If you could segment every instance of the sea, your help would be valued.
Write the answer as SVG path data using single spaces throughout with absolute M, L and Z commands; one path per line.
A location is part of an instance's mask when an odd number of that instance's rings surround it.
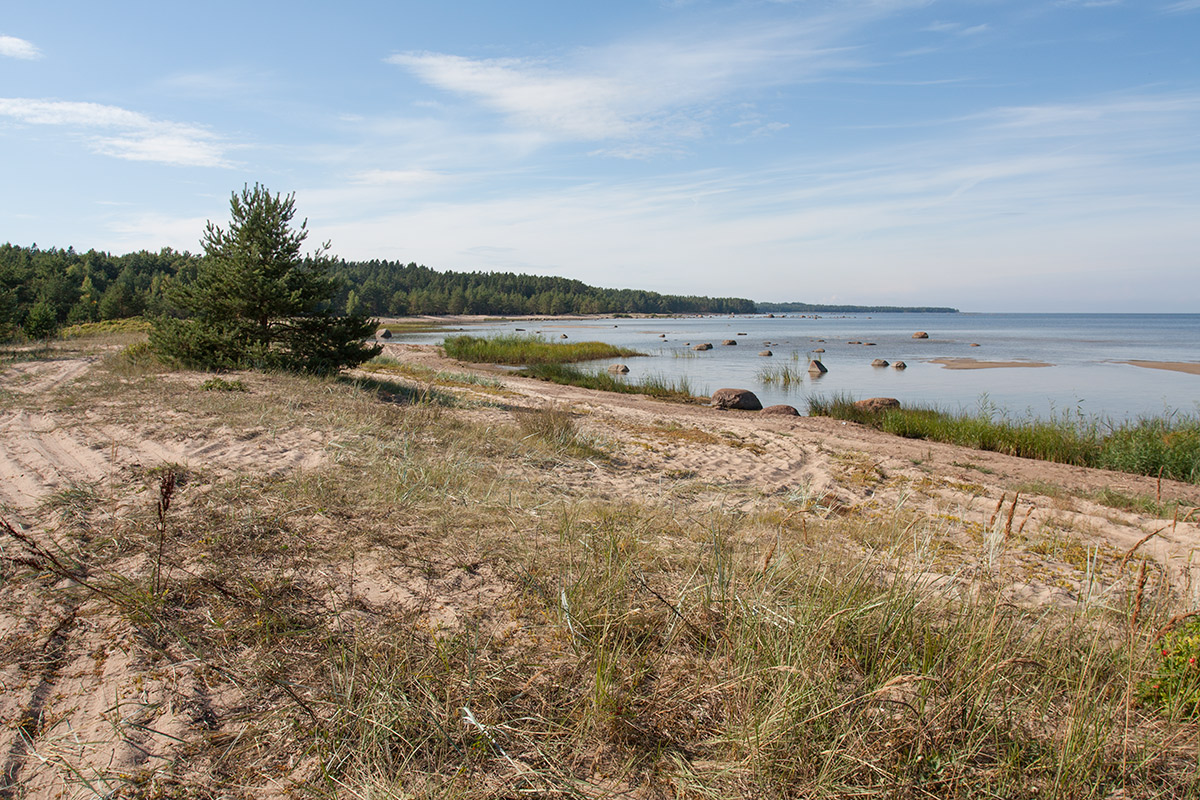
M 540 335 L 551 341 L 600 341 L 637 349 L 647 355 L 620 359 L 630 370 L 625 379 L 635 382 L 652 375 L 670 381 L 686 380 L 694 394 L 706 395 L 725 387 L 751 389 L 764 405 L 789 404 L 806 414 L 809 397 L 894 397 L 906 406 L 925 406 L 947 411 L 979 411 L 1013 419 L 1081 418 L 1115 422 L 1168 415 L 1200 416 L 1200 375 L 1132 365 L 1128 361 L 1200 363 L 1200 314 L 1077 314 L 961 313 L 787 314 L 738 316 L 491 321 L 461 326 L 463 331 L 478 336 L 518 332 Z M 934 359 L 972 359 L 976 361 L 1050 365 L 952 369 Z M 439 343 L 454 332 L 400 335 L 399 342 Z M 807 374 L 809 358 L 819 358 L 828 371 L 817 379 Z M 874 359 L 906 362 L 906 370 L 871 366 Z M 789 386 L 770 378 L 786 371 L 800 377 Z M 614 360 L 578 365 L 603 371 Z M 712 350 L 698 352 L 694 345 L 712 343 Z M 917 331 L 928 333 L 928 338 L 913 339 Z

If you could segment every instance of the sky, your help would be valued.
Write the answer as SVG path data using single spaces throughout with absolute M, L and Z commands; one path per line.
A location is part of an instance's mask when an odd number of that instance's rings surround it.
M 360 2 L 78 2 L 7 0 L 0 9 L 0 242 L 121 253 L 166 247 L 197 252 L 206 220 L 226 224 L 231 193 L 256 183 L 294 197 L 315 246 L 326 241 L 340 258 L 413 261 L 440 270 L 518 272 L 572 277 L 595 285 L 784 302 L 954 306 L 965 311 L 1200 312 L 1200 0 L 688 0 Z

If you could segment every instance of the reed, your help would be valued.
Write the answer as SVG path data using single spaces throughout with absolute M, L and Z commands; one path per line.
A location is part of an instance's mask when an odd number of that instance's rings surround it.
M 805 374 L 804 370 L 792 364 L 783 363 L 769 365 L 760 369 L 757 374 L 757 378 L 760 383 L 767 386 L 773 386 L 777 385 L 785 389 L 790 389 L 794 386 L 802 385 Z
M 987 407 L 977 412 L 953 413 L 925 407 L 898 409 L 876 414 L 856 407 L 851 397 L 840 394 L 831 398 L 815 397 L 808 399 L 809 414 L 857 422 L 907 438 L 924 439 L 1053 462 L 1115 470 L 1200 484 L 1200 418 L 1177 414 L 1120 423 L 1066 416 L 1046 420 L 997 418 Z
M 638 351 L 601 342 L 549 342 L 536 335 L 521 335 L 513 334 L 486 338 L 466 335 L 448 337 L 443 344 L 443 348 L 448 356 L 464 362 L 515 365 L 560 364 L 609 358 L 632 357 L 645 355 Z

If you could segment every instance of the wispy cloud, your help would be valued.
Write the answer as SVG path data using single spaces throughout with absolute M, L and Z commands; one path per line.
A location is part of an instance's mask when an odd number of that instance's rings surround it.
M 0 35 L 0 56 L 29 60 L 39 59 L 42 55 L 40 51 L 33 43 L 23 39 L 6 35 Z
M 501 186 L 488 176 L 462 176 L 468 198 L 439 203 L 424 195 L 389 195 L 390 203 L 378 203 L 371 179 L 342 196 L 321 198 L 309 213 L 328 224 L 313 232 L 346 258 L 389 256 L 448 268 L 563 273 L 597 284 L 782 299 L 781 293 L 814 297 L 845 293 L 847 270 L 856 275 L 856 302 L 929 302 L 935 286 L 939 303 L 1022 306 L 1022 279 L 1057 274 L 1064 286 L 1085 276 L 1118 277 L 1150 251 L 1169 264 L 1190 263 L 1187 247 L 1200 246 L 1200 231 L 1181 238 L 1196 213 L 1194 190 L 1200 169 L 1194 157 L 1160 159 L 1166 150 L 1189 147 L 1200 112 L 1200 95 L 1126 95 L 1075 103 L 1003 107 L 981 114 L 943 120 L 883 144 L 848 146 L 835 153 L 798 153 L 755 168 L 720 168 L 620 179 L 595 177 Z M 728 265 L 744 263 L 749 252 L 755 264 L 731 276 Z M 335 209 L 358 206 L 359 214 L 335 216 Z M 757 122 L 750 108 L 739 131 Z M 355 192 L 372 198 L 356 204 Z
M 583 49 L 554 57 L 482 59 L 437 52 L 395 53 L 384 60 L 408 71 L 430 86 L 472 100 L 483 108 L 502 115 L 514 128 L 539 132 L 548 141 L 609 142 L 596 153 L 668 153 L 717 129 L 715 118 L 734 109 L 749 95 L 865 67 L 865 61 L 844 41 L 849 31 L 893 7 L 885 4 L 860 10 L 857 14 L 833 13 L 783 21 L 721 24 Z
M 232 96 L 239 96 L 259 94 L 275 86 L 277 82 L 274 76 L 267 70 L 229 67 L 209 70 L 169 74 L 160 79 L 157 84 L 173 93 L 202 98 L 218 98 L 227 99 Z
M 1200 10 L 1200 0 L 1183 0 L 1180 2 L 1173 3 L 1164 8 L 1165 13 L 1183 13 L 1193 11 Z
M 182 166 L 228 167 L 232 165 L 226 158 L 227 145 L 209 130 L 193 125 L 157 120 L 140 113 L 115 106 L 92 103 L 19 98 L 0 98 L 0 114 L 27 124 L 57 126 L 83 132 L 91 148 L 100 154 L 132 161 L 147 161 Z
M 938 21 L 931 24 L 924 29 L 926 32 L 942 33 L 959 36 L 969 36 L 978 34 L 989 30 L 989 25 L 985 24 L 980 24 L 972 26 L 968 26 L 962 23 Z

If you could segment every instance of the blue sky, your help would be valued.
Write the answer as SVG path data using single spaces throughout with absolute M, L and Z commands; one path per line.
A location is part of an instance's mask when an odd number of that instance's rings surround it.
M 349 259 L 387 258 L 447 269 L 566 275 L 599 285 L 782 301 L 950 305 L 974 311 L 1200 311 L 1200 0 L 890 0 L 511 2 L 308 2 L 106 3 L 9 0 L 0 16 L 0 242 L 124 251 L 165 246 L 196 251 L 205 220 L 227 221 L 229 194 L 249 182 L 292 193 L 316 243 L 330 239 L 333 253 Z

